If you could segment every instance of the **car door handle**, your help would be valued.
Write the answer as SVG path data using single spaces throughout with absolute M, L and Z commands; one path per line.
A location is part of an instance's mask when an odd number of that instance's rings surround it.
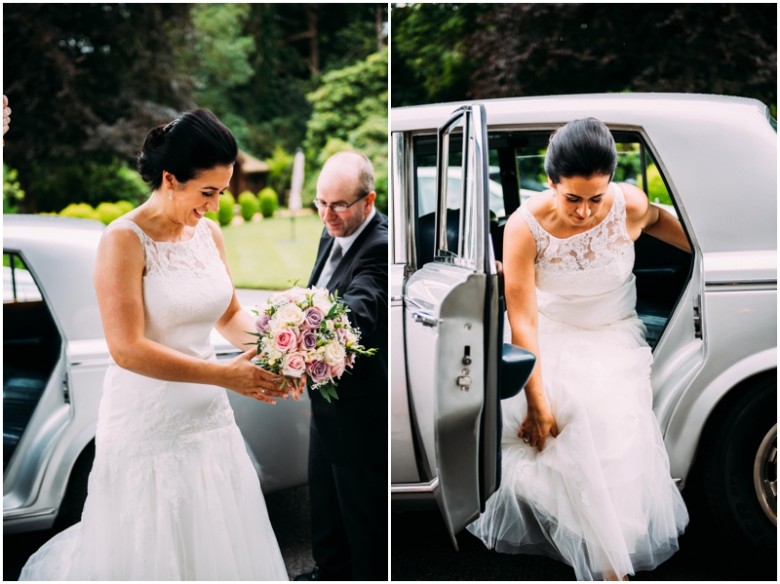
M 412 315 L 415 321 L 429 327 L 436 327 L 438 323 L 438 319 L 427 313 L 420 311 L 418 312 L 412 312 Z
M 434 327 L 438 326 L 439 319 L 434 316 L 423 307 L 407 298 L 406 303 L 411 311 L 411 315 L 415 322 L 421 323 L 423 326 Z

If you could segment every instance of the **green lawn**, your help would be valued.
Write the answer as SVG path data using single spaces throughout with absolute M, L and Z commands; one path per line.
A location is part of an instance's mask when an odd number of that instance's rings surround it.
M 317 248 L 322 230 L 322 224 L 318 215 L 308 214 L 294 218 L 294 232 L 291 218 L 285 217 L 276 217 L 248 223 L 233 224 L 222 228 L 226 247 L 228 263 L 236 288 L 272 289 L 277 290 L 289 288 L 292 281 L 298 280 L 301 287 L 306 285 L 315 261 Z

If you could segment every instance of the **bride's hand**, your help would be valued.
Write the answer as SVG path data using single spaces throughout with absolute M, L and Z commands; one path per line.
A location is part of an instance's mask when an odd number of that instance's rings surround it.
M 275 405 L 277 398 L 287 399 L 292 390 L 299 391 L 298 387 L 288 385 L 282 390 L 284 377 L 274 374 L 255 365 L 252 360 L 256 355 L 255 349 L 250 349 L 226 364 L 227 371 L 223 382 L 224 386 L 240 394 Z
M 539 409 L 529 408 L 527 416 L 522 424 L 518 433 L 518 437 L 540 451 L 544 448 L 544 444 L 548 435 L 556 437 L 559 432 L 555 418 L 546 404 Z

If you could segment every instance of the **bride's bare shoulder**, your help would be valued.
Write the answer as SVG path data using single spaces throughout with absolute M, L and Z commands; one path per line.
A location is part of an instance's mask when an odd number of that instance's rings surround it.
M 531 229 L 528 219 L 526 215 L 530 213 L 532 220 L 538 221 L 548 213 L 551 205 L 551 198 L 549 195 L 551 191 L 544 191 L 527 199 L 507 220 L 506 229 L 519 230 L 531 233 Z

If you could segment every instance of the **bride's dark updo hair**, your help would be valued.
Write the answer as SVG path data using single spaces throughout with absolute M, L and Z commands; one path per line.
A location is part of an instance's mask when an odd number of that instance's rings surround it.
M 231 165 L 235 163 L 238 152 L 236 140 L 228 128 L 211 112 L 205 109 L 198 109 L 183 114 L 170 123 L 153 128 L 148 134 L 137 159 L 137 168 L 143 179 L 155 190 L 161 185 L 163 170 L 172 173 L 178 181 L 183 183 L 192 179 L 201 171 L 210 169 L 220 165 Z
M 567 178 L 578 176 L 587 178 L 596 175 L 607 175 L 612 176 L 616 167 L 617 157 L 614 139 L 607 126 L 595 118 L 591 117 L 572 121 L 555 131 L 551 136 L 544 163 L 546 173 L 553 183 L 559 183 L 561 178 Z

